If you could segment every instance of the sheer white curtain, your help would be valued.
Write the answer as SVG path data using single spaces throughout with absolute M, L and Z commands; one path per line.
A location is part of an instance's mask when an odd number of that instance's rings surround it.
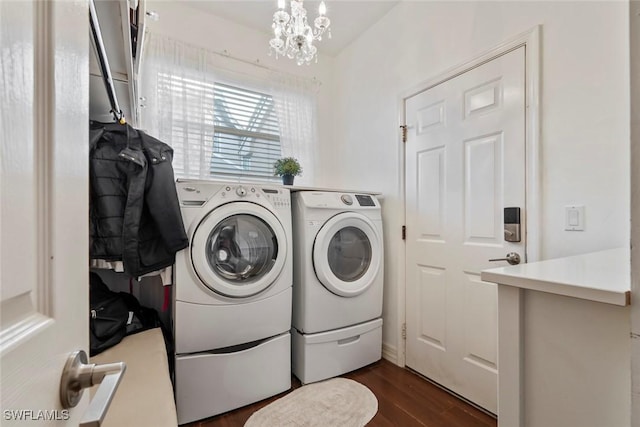
M 213 151 L 214 113 L 213 91 L 215 82 L 222 82 L 268 92 L 273 96 L 274 106 L 279 124 L 282 157 L 297 157 L 303 168 L 303 175 L 296 178 L 296 185 L 313 185 L 317 144 L 316 111 L 318 83 L 310 79 L 280 72 L 267 70 L 263 67 L 155 34 L 150 34 L 146 43 L 141 82 L 141 95 L 145 98 L 141 116 L 141 128 L 174 148 L 173 166 L 177 177 L 211 179 L 211 158 Z
M 213 115 L 212 111 L 214 75 L 207 68 L 206 52 L 202 49 L 196 48 L 177 41 L 150 34 L 146 47 L 141 89 L 144 107 L 141 113 L 141 127 L 154 136 L 171 146 L 174 150 L 173 166 L 177 177 L 209 178 L 209 163 L 206 153 L 212 151 L 213 137 Z M 211 90 L 195 90 L 193 82 L 197 82 L 202 86 Z
M 295 184 L 311 186 L 315 184 L 315 174 L 317 154 L 317 129 L 316 125 L 317 105 L 317 95 L 318 83 L 302 77 L 273 72 L 271 76 L 274 102 L 277 116 L 279 121 L 282 153 L 283 157 L 294 157 L 298 159 L 303 169 L 302 175 L 295 178 Z

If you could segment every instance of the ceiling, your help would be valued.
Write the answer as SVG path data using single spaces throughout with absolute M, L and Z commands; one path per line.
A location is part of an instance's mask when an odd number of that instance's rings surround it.
M 352 0 L 324 0 L 327 7 L 327 15 L 331 20 L 332 39 L 325 38 L 316 45 L 321 53 L 334 56 L 375 23 L 400 1 L 396 0 L 378 0 L 374 1 Z M 277 6 L 277 0 L 216 0 L 212 1 L 192 0 L 180 0 L 186 5 L 210 13 L 237 23 L 268 34 L 272 33 L 271 26 L 272 18 Z M 303 3 L 307 11 L 310 25 L 316 17 L 320 1 L 307 0 Z M 289 7 L 289 1 L 287 1 L 287 10 Z

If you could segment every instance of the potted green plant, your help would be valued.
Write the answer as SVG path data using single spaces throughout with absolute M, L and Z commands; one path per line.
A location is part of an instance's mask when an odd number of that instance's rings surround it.
M 290 157 L 285 157 L 277 160 L 274 164 L 274 175 L 282 177 L 283 183 L 285 185 L 293 185 L 294 177 L 302 174 L 302 168 L 300 164 L 296 158 Z

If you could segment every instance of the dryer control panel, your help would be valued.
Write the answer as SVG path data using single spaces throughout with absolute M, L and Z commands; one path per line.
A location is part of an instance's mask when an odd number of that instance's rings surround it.
M 344 193 L 324 191 L 301 191 L 293 194 L 307 207 L 315 208 L 358 210 L 363 209 L 371 210 L 380 209 L 380 205 L 376 197 L 370 194 L 354 193 Z
M 368 195 L 364 195 L 356 194 L 355 196 L 360 206 L 371 206 L 369 207 L 375 206 L 375 204 L 372 197 Z

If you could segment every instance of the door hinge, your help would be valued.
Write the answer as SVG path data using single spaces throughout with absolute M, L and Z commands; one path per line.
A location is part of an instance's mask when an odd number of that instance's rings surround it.
M 401 125 L 400 128 L 401 128 L 402 142 L 405 143 L 407 142 L 407 125 Z
M 407 334 L 407 330 L 406 323 L 403 323 L 402 326 L 402 338 L 406 340 Z
M 402 227 L 402 240 L 406 240 L 406 227 L 404 224 Z

